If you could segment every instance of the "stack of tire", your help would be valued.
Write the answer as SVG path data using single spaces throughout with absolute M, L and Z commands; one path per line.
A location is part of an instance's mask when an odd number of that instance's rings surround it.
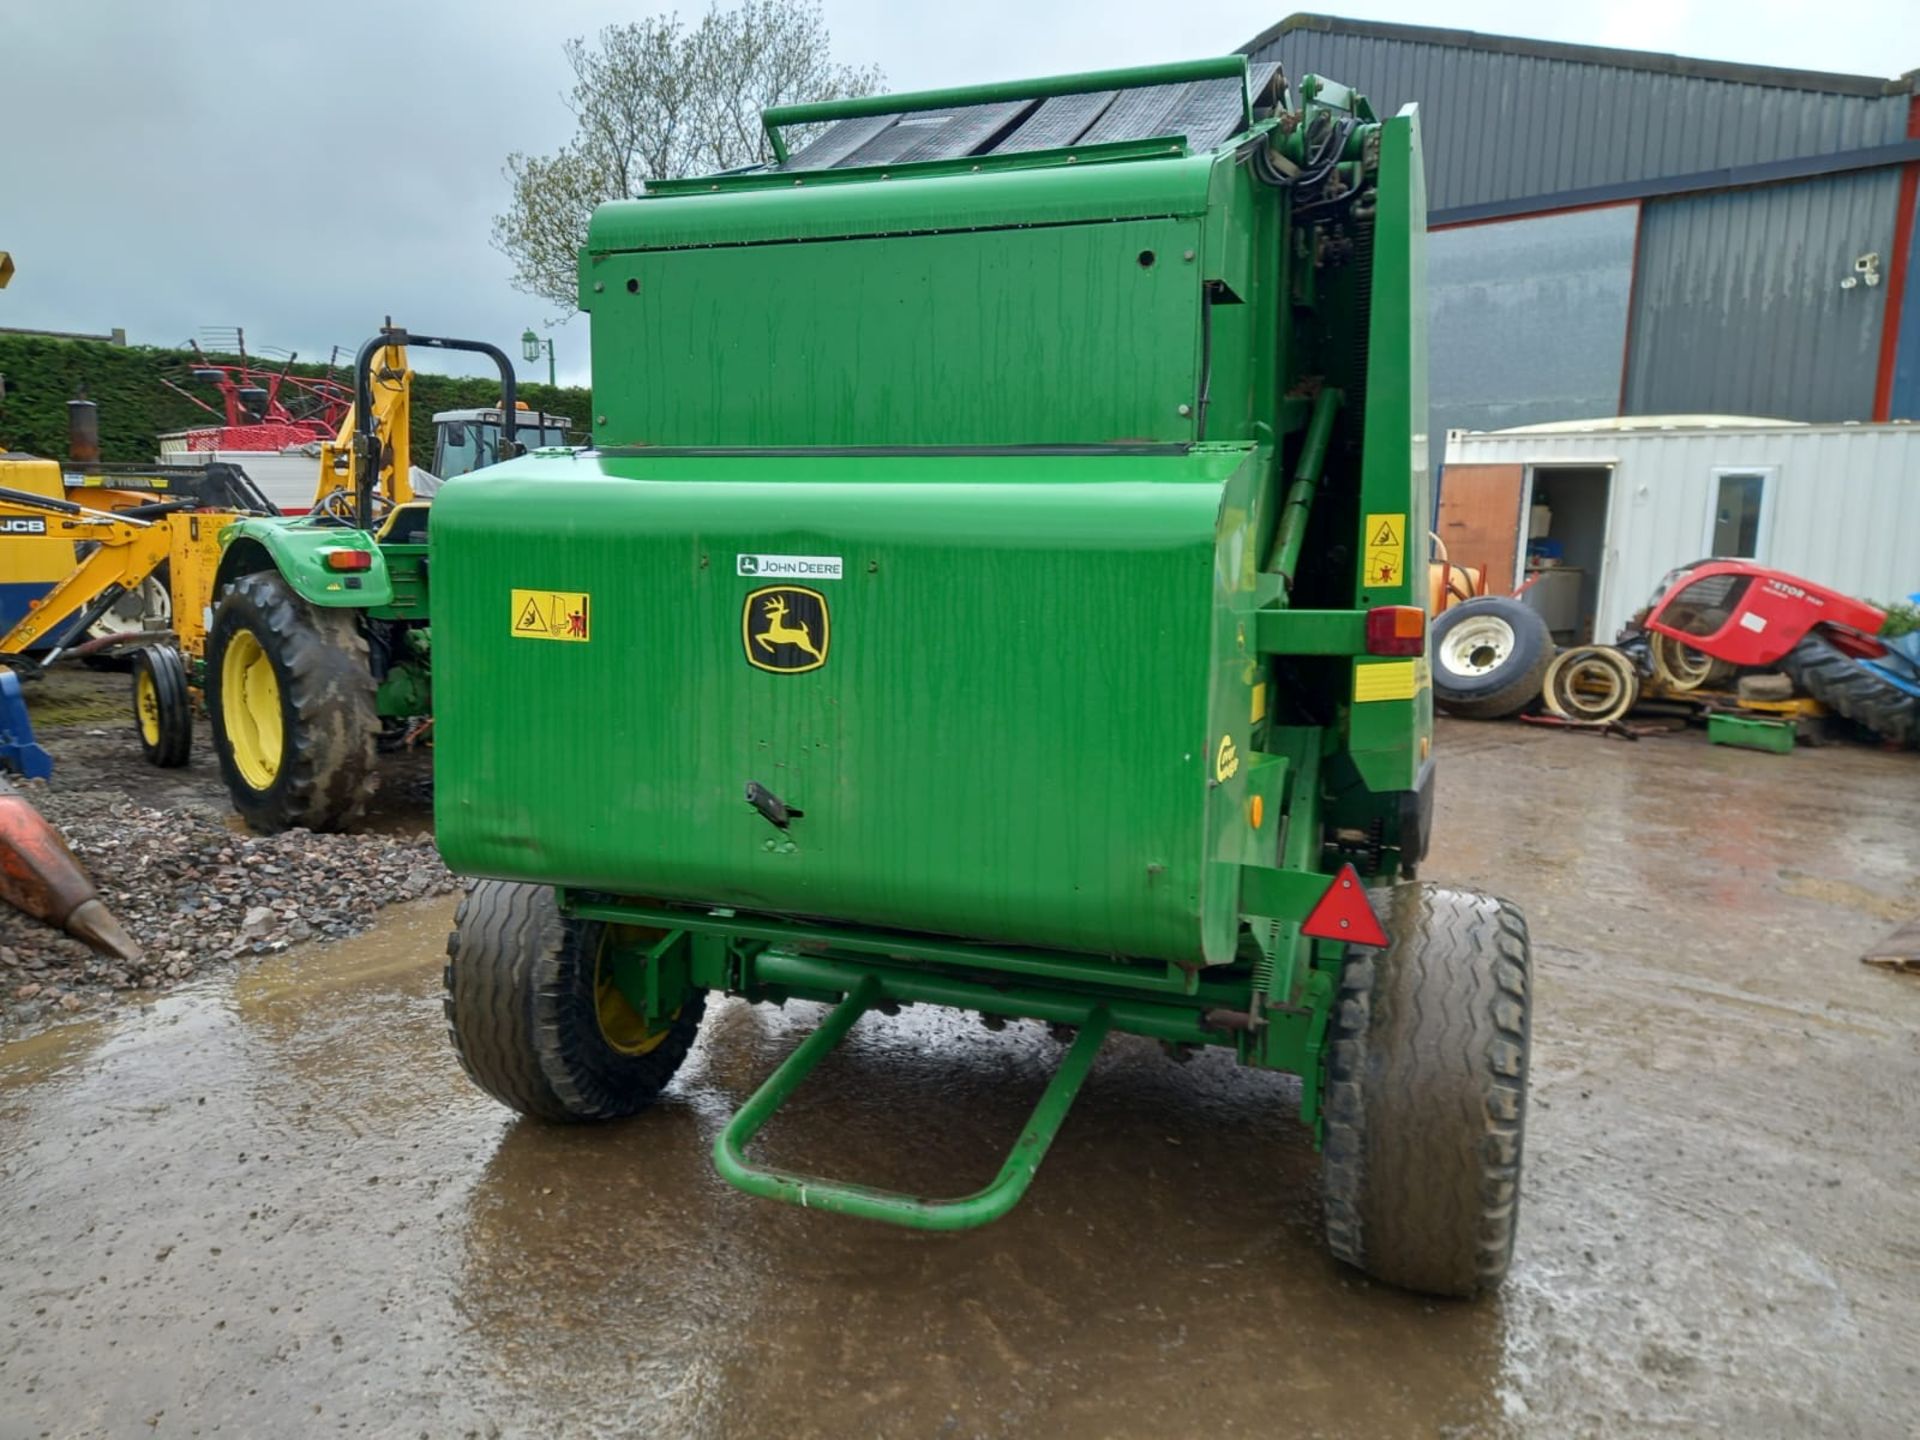
M 1540 698 L 1546 674 L 1555 657 L 1555 645 L 1544 618 L 1518 599 L 1500 596 L 1485 596 L 1452 606 L 1434 620 L 1431 633 L 1431 667 L 1435 705 L 1449 714 L 1472 719 L 1500 719 L 1520 713 Z

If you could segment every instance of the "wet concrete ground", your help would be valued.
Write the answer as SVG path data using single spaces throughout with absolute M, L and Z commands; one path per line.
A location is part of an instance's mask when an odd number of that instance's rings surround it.
M 1501 1296 L 1473 1306 L 1426 1301 L 1373 1285 L 1324 1256 L 1311 1145 L 1293 1119 L 1295 1085 L 1208 1056 L 1176 1068 L 1143 1041 L 1112 1040 L 1025 1204 L 1001 1225 L 958 1237 L 919 1236 L 750 1200 L 719 1184 L 705 1157 L 722 1120 L 810 1026 L 815 1010 L 716 1005 L 697 1051 L 659 1109 L 617 1128 L 553 1129 L 515 1120 L 467 1086 L 442 1035 L 437 979 L 450 902 L 403 907 L 362 938 L 270 958 L 255 969 L 0 1048 L 0 1436 L 89 1435 L 1592 1435 L 1912 1435 L 1920 1402 L 1920 983 L 1858 965 L 1860 950 L 1920 906 L 1920 758 L 1847 747 L 1770 757 L 1674 738 L 1628 745 L 1522 727 L 1445 726 L 1436 878 L 1503 889 L 1530 911 L 1537 967 L 1534 1103 L 1516 1272 Z M 1058 1054 L 1043 1032 L 914 1011 L 869 1019 L 767 1136 L 769 1157 L 882 1182 L 956 1193 L 989 1177 Z

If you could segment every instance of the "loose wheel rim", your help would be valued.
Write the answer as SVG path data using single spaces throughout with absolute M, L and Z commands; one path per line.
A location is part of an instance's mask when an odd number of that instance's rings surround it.
M 242 629 L 233 635 L 222 658 L 222 721 L 233 760 L 244 781 L 257 792 L 269 789 L 279 774 L 284 752 L 284 732 L 279 681 L 270 658 L 253 633 Z
M 1715 662 L 1712 657 L 1662 632 L 1653 633 L 1652 653 L 1656 669 L 1670 688 L 1684 692 L 1702 688 L 1713 674 Z
M 168 628 L 171 623 L 171 598 L 167 587 L 155 576 L 150 575 L 133 588 L 121 595 L 90 629 L 89 634 L 95 637 L 125 634 L 139 634 Z
M 1562 669 L 1558 691 L 1563 705 L 1578 718 L 1590 720 L 1606 716 L 1618 703 L 1624 692 L 1624 686 L 1618 673 L 1612 666 L 1596 657 L 1588 656 L 1577 659 Z
M 142 739 L 150 747 L 158 746 L 161 738 L 160 707 L 158 692 L 151 665 L 143 662 L 139 667 L 136 679 L 136 719 Z
M 596 1018 L 602 1038 L 611 1048 L 624 1055 L 639 1056 L 650 1053 L 667 1039 L 671 1026 L 663 1026 L 657 1030 L 650 1029 L 643 1014 L 634 1009 L 616 983 L 609 959 L 610 946 L 608 933 L 603 931 L 594 966 L 594 994 Z
M 1565 719 L 1591 723 L 1607 723 L 1622 718 L 1637 699 L 1637 685 L 1631 668 L 1618 653 L 1602 647 L 1584 647 L 1565 652 L 1555 660 L 1546 677 L 1544 693 L 1549 710 Z
M 1499 668 L 1515 650 L 1516 632 L 1508 622 L 1492 615 L 1470 617 L 1450 627 L 1436 645 L 1436 658 L 1444 670 L 1451 675 L 1463 678 L 1476 678 L 1484 676 Z

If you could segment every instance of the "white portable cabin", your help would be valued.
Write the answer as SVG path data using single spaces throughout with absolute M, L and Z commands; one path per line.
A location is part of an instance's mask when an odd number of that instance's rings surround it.
M 1920 426 L 1896 424 L 1813 425 L 1742 417 L 1678 416 L 1621 418 L 1534 426 L 1495 432 L 1449 431 L 1435 528 L 1454 563 L 1485 566 L 1493 591 L 1507 594 L 1538 575 L 1527 596 L 1563 643 L 1611 640 L 1672 568 L 1710 556 L 1747 558 L 1882 604 L 1920 590 Z

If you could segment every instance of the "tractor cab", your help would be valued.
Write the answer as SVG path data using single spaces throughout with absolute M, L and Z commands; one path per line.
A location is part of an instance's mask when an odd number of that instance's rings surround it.
M 433 417 L 436 431 L 433 473 L 442 481 L 493 465 L 501 459 L 502 411 L 497 407 L 486 409 L 467 409 L 435 413 Z M 527 450 L 566 445 L 571 422 L 569 417 L 533 411 L 522 403 L 517 407 L 516 442 Z

